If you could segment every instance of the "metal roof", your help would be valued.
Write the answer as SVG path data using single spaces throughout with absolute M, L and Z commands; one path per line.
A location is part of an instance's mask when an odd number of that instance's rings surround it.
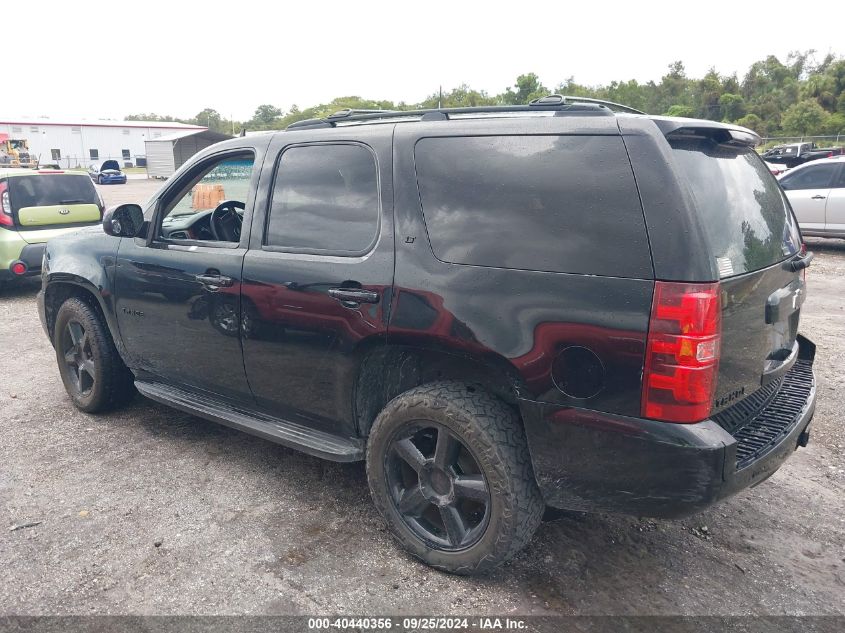
M 200 135 L 211 140 L 218 141 L 227 140 L 233 137 L 230 135 L 209 130 L 206 128 L 190 129 L 177 132 L 146 140 L 145 143 L 170 142 L 191 136 Z
M 128 121 L 106 120 L 68 120 L 41 118 L 17 118 L 19 119 L 0 120 L 0 125 L 41 126 L 68 126 L 93 127 L 147 128 L 193 130 L 201 131 L 207 129 L 206 127 L 176 122 L 164 121 Z

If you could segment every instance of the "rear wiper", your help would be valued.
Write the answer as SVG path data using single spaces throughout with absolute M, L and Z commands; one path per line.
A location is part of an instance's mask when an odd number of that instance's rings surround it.
M 68 200 L 60 200 L 59 204 L 81 204 L 86 202 L 85 200 L 79 199 L 70 199 Z
M 800 258 L 786 262 L 788 270 L 795 272 L 805 269 L 809 266 L 811 262 L 814 258 L 814 252 L 808 252 Z

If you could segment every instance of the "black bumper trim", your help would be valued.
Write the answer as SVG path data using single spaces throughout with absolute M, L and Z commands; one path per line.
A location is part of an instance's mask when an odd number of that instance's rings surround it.
M 756 485 L 774 473 L 804 440 L 815 409 L 816 391 L 812 368 L 812 354 L 803 354 L 800 358 L 757 410 L 735 426 L 736 437 L 712 419 L 695 424 L 673 424 L 523 400 L 519 401 L 537 482 L 548 506 L 574 510 L 610 512 L 669 518 L 691 515 L 747 487 Z M 813 344 L 803 339 L 802 348 Z
M 798 361 L 785 376 L 776 394 L 759 413 L 732 433 L 737 442 L 736 451 L 736 469 L 741 470 L 761 458 L 780 442 L 783 436 L 789 432 L 793 423 L 800 418 L 800 414 L 806 403 L 814 382 L 812 366 L 808 361 Z
M 29 244 L 23 247 L 19 259 L 26 264 L 29 272 L 40 272 L 41 268 L 43 255 L 46 247 L 46 243 L 37 243 L 35 244 Z

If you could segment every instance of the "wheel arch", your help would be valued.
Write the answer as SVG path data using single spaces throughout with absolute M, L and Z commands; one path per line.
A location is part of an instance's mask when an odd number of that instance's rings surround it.
M 64 273 L 51 275 L 44 291 L 44 311 L 48 334 L 52 344 L 54 338 L 56 317 L 62 304 L 72 297 L 78 298 L 92 306 L 104 320 L 106 326 L 120 354 L 124 356 L 120 337 L 116 335 L 116 320 L 112 312 L 108 307 L 100 288 L 96 287 L 91 281 L 77 275 Z
M 512 407 L 519 414 L 517 399 L 523 384 L 515 369 L 505 359 L 492 356 L 482 358 L 477 356 L 460 354 L 437 349 L 399 345 L 371 345 L 360 351 L 360 358 L 354 392 L 353 403 L 358 432 L 361 437 L 367 437 L 375 419 L 388 402 L 402 393 L 426 383 L 437 382 L 453 382 L 468 383 L 479 386 Z

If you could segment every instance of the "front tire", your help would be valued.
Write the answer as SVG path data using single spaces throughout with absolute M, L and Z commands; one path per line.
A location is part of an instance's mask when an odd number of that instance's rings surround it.
M 368 440 L 367 473 L 373 500 L 394 535 L 411 554 L 435 568 L 457 574 L 484 573 L 513 557 L 532 537 L 542 518 L 544 503 L 537 487 L 521 422 L 515 412 L 492 395 L 474 386 L 456 383 L 433 383 L 410 390 L 391 401 L 377 417 Z
M 76 407 L 87 413 L 97 413 L 118 407 L 128 402 L 134 394 L 133 376 L 120 358 L 112 339 L 97 310 L 83 300 L 73 297 L 64 302 L 58 312 L 54 329 L 54 346 L 61 377 L 67 392 Z

